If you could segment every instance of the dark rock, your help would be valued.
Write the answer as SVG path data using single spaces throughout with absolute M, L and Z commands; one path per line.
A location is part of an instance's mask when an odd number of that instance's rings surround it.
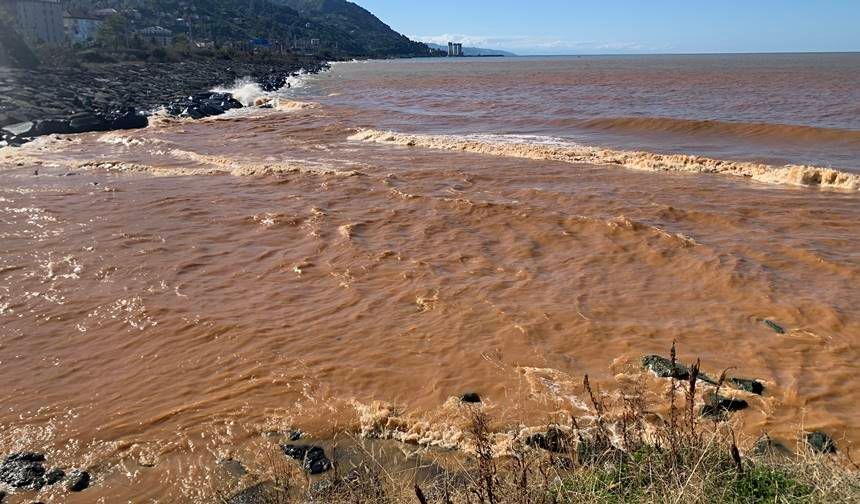
M 714 394 L 710 394 L 706 399 L 705 404 L 702 408 L 700 415 L 717 419 L 723 419 L 726 413 L 740 411 L 748 408 L 748 403 L 744 400 L 740 399 L 728 398 L 722 396 L 718 396 Z
M 835 441 L 827 434 L 819 431 L 806 434 L 806 441 L 814 452 L 825 454 L 833 454 L 837 453 L 837 449 Z
M 189 117 L 196 119 L 223 114 L 229 110 L 242 107 L 244 106 L 228 93 L 205 92 L 195 94 L 182 99 L 172 101 L 166 108 L 169 114 L 174 116 Z
M 53 134 L 64 134 L 70 132 L 69 121 L 64 119 L 43 119 L 35 122 L 35 126 L 30 136 L 41 136 Z
M 230 474 L 235 477 L 241 477 L 247 474 L 247 471 L 241 462 L 233 459 L 225 459 L 220 461 L 219 460 L 219 465 L 223 468 Z
M 0 504 L 2 504 L 3 501 L 7 495 L 6 492 L 2 491 L 0 491 Z
M 478 393 L 473 392 L 469 392 L 464 394 L 460 398 L 461 402 L 466 403 L 476 404 L 482 402 L 480 397 Z
M 306 445 L 288 445 L 281 445 L 281 447 L 285 455 L 295 460 L 302 462 L 302 467 L 308 472 L 313 475 L 320 474 L 330 470 L 332 466 L 323 449 L 319 447 Z
M 65 478 L 66 475 L 64 471 L 60 469 L 53 469 L 45 474 L 45 481 L 47 485 L 52 485 L 61 481 Z
M 80 113 L 72 116 L 69 121 L 69 133 L 80 133 L 98 131 L 107 131 L 111 129 L 110 123 L 105 117 L 91 113 Z
M 775 441 L 766 434 L 763 434 L 756 442 L 753 447 L 753 453 L 758 456 L 790 456 L 792 451 L 785 446 L 785 445 L 777 441 Z
M 570 439 L 569 435 L 557 427 L 554 426 L 547 429 L 546 433 L 537 433 L 533 434 L 526 439 L 526 444 L 530 446 L 539 448 L 556 453 L 567 453 L 570 449 Z
M 110 123 L 110 128 L 113 130 L 121 130 L 145 128 L 148 124 L 148 120 L 146 116 L 132 107 L 126 107 L 107 114 L 107 118 Z
M 657 355 L 649 355 L 642 358 L 642 367 L 650 370 L 659 377 L 664 378 L 668 378 L 673 377 L 680 380 L 684 380 L 689 378 L 689 371 L 687 367 L 676 361 L 673 369 L 671 360 Z
M 263 91 L 270 92 L 277 91 L 285 86 L 290 75 L 289 73 L 274 73 L 265 76 L 258 79 L 258 83 Z
M 730 378 L 728 381 L 730 384 L 741 390 L 749 392 L 758 395 L 762 395 L 764 389 L 764 385 L 759 381 L 751 379 L 737 378 Z
M 90 474 L 86 471 L 75 471 L 70 475 L 68 480 L 67 489 L 72 492 L 80 492 L 84 490 L 89 487 L 91 478 Z
M 0 482 L 13 488 L 17 488 L 35 490 L 41 489 L 45 484 L 44 476 L 46 471 L 43 465 L 45 459 L 44 455 L 30 452 L 12 454 L 6 457 L 0 467 Z

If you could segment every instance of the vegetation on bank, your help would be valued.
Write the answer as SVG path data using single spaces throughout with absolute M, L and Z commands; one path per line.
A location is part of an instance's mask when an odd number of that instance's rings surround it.
M 47 67 L 69 63 L 100 63 L 124 61 L 180 61 L 198 57 L 216 57 L 226 60 L 268 59 L 273 61 L 297 55 L 310 56 L 325 60 L 361 57 L 380 58 L 426 56 L 440 53 L 395 31 L 368 11 L 353 3 L 342 0 L 202 0 L 191 3 L 172 0 L 149 0 L 145 2 L 118 0 L 103 0 L 99 1 L 69 0 L 66 5 L 73 12 L 87 12 L 99 8 L 116 8 L 116 14 L 102 19 L 98 32 L 93 39 L 63 47 L 47 46 L 31 41 L 25 41 L 15 30 L 14 16 L 6 4 L 0 4 L 0 64 L 19 66 L 30 68 L 40 63 Z M 166 45 L 140 33 L 153 25 L 167 29 L 172 40 Z
M 847 453 L 831 454 L 833 446 L 809 444 L 804 437 L 794 452 L 764 436 L 742 453 L 732 423 L 723 415 L 703 417 L 697 406 L 707 399 L 702 390 L 697 365 L 693 366 L 688 380 L 667 379 L 666 414 L 657 415 L 639 385 L 625 391 L 612 403 L 591 388 L 587 376 L 583 382 L 594 414 L 584 417 L 569 416 L 540 433 L 516 437 L 500 458 L 489 418 L 479 405 L 463 405 L 470 443 L 454 470 L 431 461 L 419 461 L 412 470 L 389 466 L 366 448 L 361 462 L 350 467 L 336 467 L 322 480 L 312 481 L 298 466 L 273 455 L 269 473 L 259 478 L 266 481 L 238 494 L 223 494 L 222 504 L 257 504 L 307 502 L 345 503 L 490 504 L 635 503 L 860 503 L 860 469 Z M 715 384 L 717 394 L 726 380 L 725 373 Z

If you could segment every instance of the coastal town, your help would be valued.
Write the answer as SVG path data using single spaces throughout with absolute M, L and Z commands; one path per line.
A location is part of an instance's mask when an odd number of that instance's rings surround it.
M 297 52 L 304 54 L 317 54 L 327 49 L 338 49 L 337 41 L 329 43 L 320 37 L 297 35 L 291 37 L 275 39 L 264 36 L 242 38 L 234 37 L 218 37 L 213 27 L 218 21 L 191 2 L 178 2 L 181 14 L 159 13 L 156 17 L 140 8 L 128 7 L 129 2 L 83 2 L 71 0 L 0 0 L 0 8 L 5 7 L 6 14 L 15 30 L 30 47 L 61 47 L 88 48 L 104 42 L 116 48 L 123 47 L 137 48 L 150 47 L 166 48 L 176 44 L 190 45 L 194 49 L 211 49 L 217 46 L 246 51 Z M 116 5 L 116 7 L 92 8 L 94 4 Z M 304 23 L 303 30 L 312 30 L 312 23 Z M 254 9 L 253 0 L 248 7 Z M 4 59 L 0 53 L 0 63 Z

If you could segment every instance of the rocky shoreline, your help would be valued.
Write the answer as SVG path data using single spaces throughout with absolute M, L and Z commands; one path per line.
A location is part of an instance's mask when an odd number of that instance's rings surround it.
M 31 70 L 0 67 L 0 145 L 20 145 L 36 137 L 51 134 L 63 134 L 141 128 L 148 124 L 147 116 L 160 107 L 165 107 L 173 115 L 186 115 L 195 119 L 218 114 L 243 105 L 227 93 L 214 93 L 207 91 L 218 85 L 229 85 L 239 79 L 250 78 L 259 84 L 264 91 L 274 91 L 286 85 L 288 78 L 302 72 L 315 74 L 328 68 L 327 62 L 316 59 L 282 63 L 201 59 L 175 63 L 123 63 L 63 68 L 44 68 Z
M 762 381 L 755 379 L 721 376 L 715 380 L 700 370 L 698 362 L 688 365 L 677 360 L 673 349 L 670 356 L 644 355 L 639 362 L 641 369 L 663 380 L 672 380 L 672 395 L 687 395 L 687 406 L 677 406 L 677 424 L 673 423 L 668 437 L 659 438 L 673 442 L 675 436 L 686 436 L 686 424 L 692 430 L 688 441 L 705 439 L 695 434 L 698 416 L 705 424 L 713 422 L 715 432 L 717 424 L 728 422 L 732 414 L 747 409 L 746 401 L 735 396 L 734 392 L 762 395 L 766 390 Z M 337 485 L 354 484 L 363 477 L 355 469 L 341 475 L 337 466 L 358 468 L 367 463 L 368 450 L 353 444 L 363 442 L 375 443 L 374 454 L 389 451 L 402 454 L 398 442 L 383 435 L 365 437 L 362 442 L 347 435 L 345 446 L 333 441 L 308 439 L 302 431 L 293 429 L 283 432 L 271 431 L 264 434 L 273 441 L 284 460 L 291 460 L 294 472 L 310 483 L 309 493 L 323 495 Z M 630 425 L 624 424 L 623 446 L 614 446 L 606 426 L 613 421 L 605 417 L 607 405 L 593 395 L 586 376 L 584 385 L 598 413 L 597 424 L 582 428 L 573 417 L 571 425 L 551 424 L 540 430 L 524 430 L 515 435 L 511 442 L 535 456 L 548 456 L 553 464 L 565 469 L 586 465 L 607 453 L 614 453 L 624 458 L 644 449 L 664 451 L 659 445 L 631 444 L 628 437 L 630 426 L 646 421 L 643 413 Z M 47 466 L 47 456 L 37 452 L 17 452 L 0 457 L 0 504 L 7 495 L 5 491 L 33 493 L 54 485 L 63 485 L 68 493 L 85 491 L 94 480 L 88 468 L 65 469 Z M 240 487 L 223 496 L 220 502 L 239 504 L 266 502 L 281 502 L 284 490 L 277 482 L 266 479 L 267 475 L 254 473 L 240 460 L 226 458 L 218 461 L 230 481 Z M 820 431 L 805 432 L 797 454 L 787 445 L 763 433 L 743 457 L 753 460 L 785 460 L 807 452 L 820 457 L 835 456 L 838 452 L 836 441 L 829 435 Z M 487 443 L 486 448 L 492 453 L 488 423 L 482 409 L 483 400 L 478 393 L 468 392 L 458 397 L 466 417 L 480 420 L 480 424 L 471 431 L 476 443 Z M 693 408 L 697 392 L 703 399 L 703 405 L 696 414 Z M 697 383 L 716 388 L 709 392 L 698 390 Z M 733 436 L 730 443 L 736 453 L 737 449 Z M 293 470 L 279 465 L 284 474 Z M 735 460 L 741 466 L 739 451 Z M 394 448 L 384 445 L 388 441 L 394 444 Z M 249 486 L 242 485 L 248 481 L 256 482 Z M 329 476 L 310 479 L 325 474 Z

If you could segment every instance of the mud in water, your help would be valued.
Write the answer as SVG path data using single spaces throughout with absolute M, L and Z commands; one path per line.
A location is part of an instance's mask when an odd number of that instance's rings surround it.
M 0 452 L 43 451 L 56 466 L 90 468 L 93 486 L 78 496 L 48 489 L 37 497 L 44 502 L 206 502 L 228 473 L 218 461 L 239 460 L 251 472 L 265 466 L 274 435 L 298 429 L 324 440 L 343 430 L 425 446 L 459 448 L 463 443 L 461 393 L 477 391 L 501 430 L 546 424 L 558 411 L 592 416 L 580 383 L 584 374 L 607 395 L 634 379 L 660 394 L 664 383 L 637 366 L 643 354 L 667 354 L 674 340 L 684 362 L 700 357 L 705 372 L 761 379 L 765 395 L 745 394 L 751 409 L 735 415 L 741 432 L 791 440 L 800 428 L 825 430 L 846 448 L 860 441 L 856 379 L 860 354 L 860 202 L 853 164 L 828 163 L 825 154 L 769 155 L 767 145 L 754 143 L 757 154 L 719 157 L 720 149 L 652 150 L 585 141 L 565 132 L 534 128 L 471 128 L 470 119 L 427 119 L 379 112 L 399 101 L 426 105 L 433 99 L 397 80 L 409 70 L 457 85 L 457 75 L 437 73 L 456 63 L 400 62 L 344 65 L 278 97 L 272 109 L 247 109 L 201 122 L 161 119 L 145 130 L 44 138 L 18 149 L 0 149 L 0 382 Z M 403 91 L 375 108 L 348 100 L 371 76 Z M 480 95 L 487 71 L 507 80 L 519 63 L 477 61 L 463 96 Z M 507 95 L 493 88 L 498 101 L 483 108 L 507 111 Z M 553 60 L 537 83 L 555 84 Z M 808 127 L 857 128 L 837 119 Z M 534 136 L 552 136 L 552 144 L 534 142 Z M 845 83 L 841 93 L 856 93 L 856 84 Z M 765 320 L 786 329 L 779 335 Z

